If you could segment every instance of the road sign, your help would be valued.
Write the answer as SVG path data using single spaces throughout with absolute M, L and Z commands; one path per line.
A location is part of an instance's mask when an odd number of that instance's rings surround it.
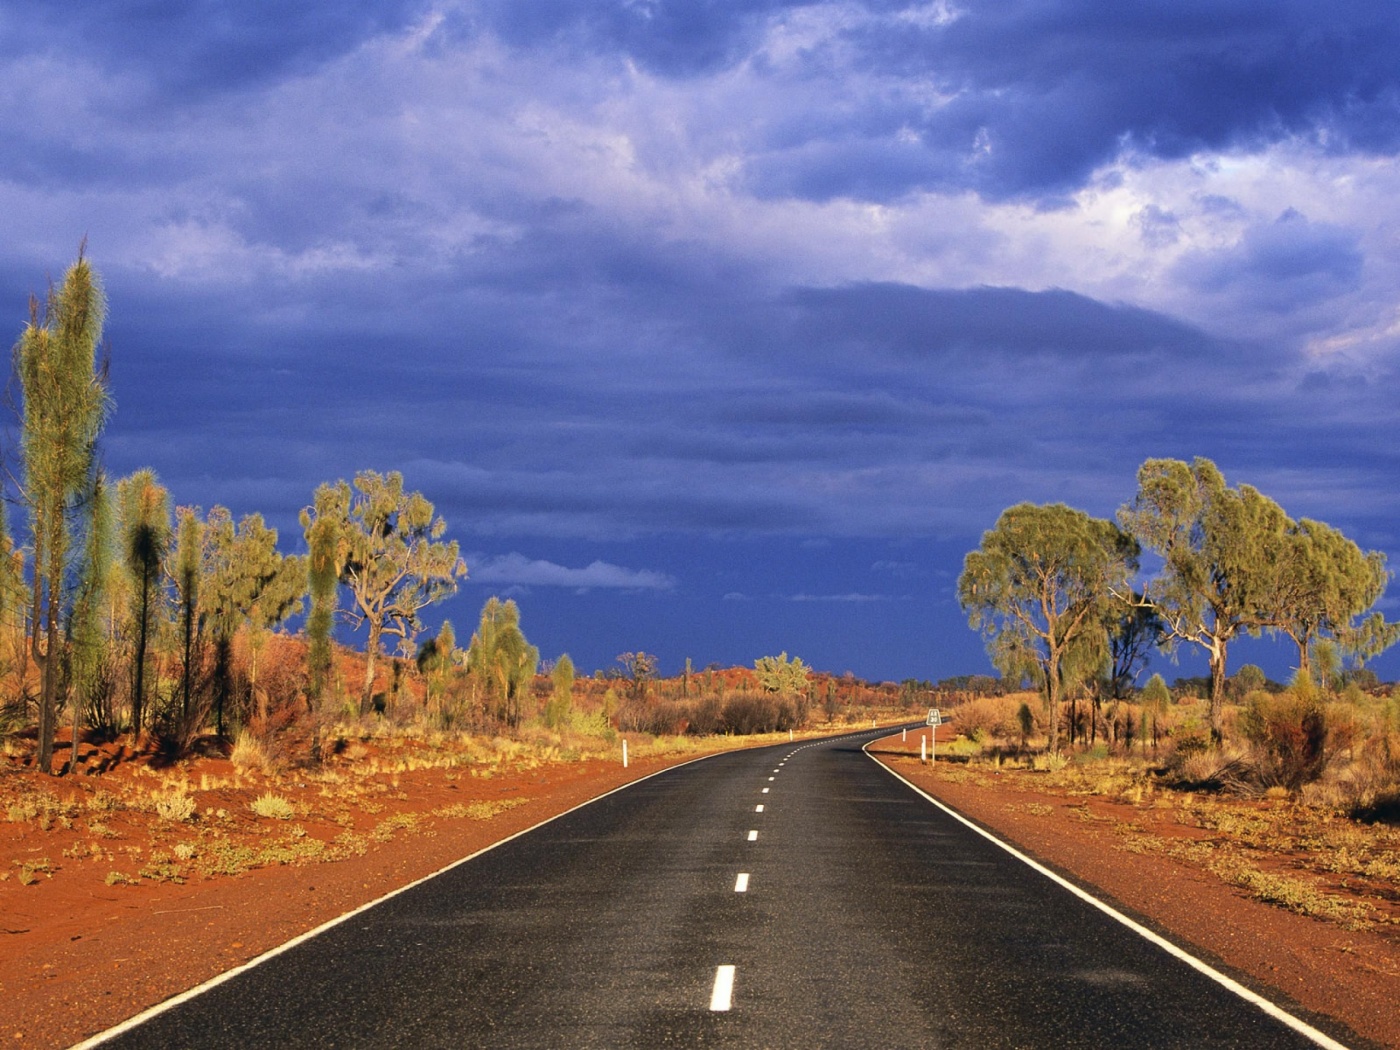
M 928 712 L 926 724 L 930 726 L 936 727 L 942 724 L 942 718 L 938 709 L 933 707 Z

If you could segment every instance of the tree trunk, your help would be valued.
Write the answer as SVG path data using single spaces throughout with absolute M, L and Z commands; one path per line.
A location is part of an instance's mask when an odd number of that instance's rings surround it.
M 1049 712 L 1048 728 L 1049 736 L 1049 749 L 1051 753 L 1059 753 L 1059 723 L 1060 719 L 1059 700 L 1059 660 L 1058 655 L 1052 655 L 1048 662 L 1046 670 L 1046 683 Z
M 1211 695 L 1210 700 L 1210 722 L 1212 741 L 1217 744 L 1223 742 L 1223 721 L 1222 717 L 1226 678 L 1226 662 L 1227 644 L 1224 639 L 1216 638 L 1213 642 L 1210 652 Z
M 134 684 L 132 700 L 132 725 L 133 741 L 139 744 L 144 714 L 145 666 L 148 643 L 150 591 L 151 585 L 149 568 L 143 560 L 138 626 L 134 658 Z
M 371 708 L 376 658 L 378 654 L 382 629 L 380 625 L 371 622 L 369 637 L 366 648 L 366 667 L 360 706 L 360 712 L 361 716 L 368 714 Z

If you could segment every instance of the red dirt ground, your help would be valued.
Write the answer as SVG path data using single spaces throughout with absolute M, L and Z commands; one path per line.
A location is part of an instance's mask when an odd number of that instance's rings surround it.
M 233 876 L 191 879 L 183 884 L 140 879 L 134 884 L 106 885 L 106 872 L 122 862 L 60 860 L 60 850 L 81 836 L 14 823 L 0 824 L 0 857 L 22 858 L 39 850 L 58 863 L 56 873 L 25 886 L 13 875 L 21 860 L 11 859 L 10 877 L 0 883 L 0 1046 L 64 1047 L 266 951 L 353 908 L 609 790 L 695 756 L 636 759 L 626 771 L 618 763 L 595 760 L 547 765 L 522 773 L 499 773 L 486 780 L 447 781 L 437 769 L 403 774 L 396 786 L 404 789 L 392 811 L 426 814 L 445 805 L 482 799 L 520 799 L 525 801 L 488 819 L 428 816 L 414 833 L 403 832 L 357 856 L 333 862 L 261 867 Z M 50 791 L 77 791 L 79 783 L 104 777 L 36 781 Z
M 1033 790 L 1026 785 L 1029 778 L 991 775 L 993 787 L 954 779 L 951 764 L 932 766 L 920 763 L 918 737 L 912 732 L 906 742 L 894 735 L 869 746 L 884 764 L 943 802 L 1079 884 L 1097 889 L 1101 896 L 1184 945 L 1194 946 L 1200 956 L 1249 984 L 1271 988 L 1298 1006 L 1305 1020 L 1309 1011 L 1338 1019 L 1362 1037 L 1388 1047 L 1400 1047 L 1400 1020 L 1395 1001 L 1400 988 L 1400 946 L 1395 937 L 1368 930 L 1352 931 L 1251 899 L 1211 874 L 1166 857 L 1129 852 L 1121 847 L 1122 834 L 1113 830 L 1114 823 L 1143 820 L 1143 811 L 1126 804 Z

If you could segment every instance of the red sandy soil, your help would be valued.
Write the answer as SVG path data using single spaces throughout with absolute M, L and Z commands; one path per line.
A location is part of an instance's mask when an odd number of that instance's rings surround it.
M 144 858 L 174 838 L 168 826 L 122 824 L 122 812 L 102 813 L 113 852 L 101 857 L 69 857 L 90 839 L 91 809 L 72 810 L 71 827 L 42 830 L 32 821 L 0 823 L 0 862 L 8 876 L 0 885 L 0 1046 L 65 1047 L 258 955 L 330 919 L 605 792 L 696 755 L 635 759 L 626 771 L 615 761 L 558 762 L 523 772 L 498 772 L 488 779 L 448 778 L 441 769 L 401 773 L 378 796 L 378 814 L 356 818 L 356 827 L 371 828 L 393 814 L 418 814 L 421 822 L 413 829 L 396 828 L 387 842 L 371 842 L 367 853 L 340 860 L 259 867 L 233 876 L 190 875 L 183 884 L 138 877 L 131 883 L 107 884 L 109 870 L 137 871 L 143 858 L 122 852 L 126 843 L 145 843 Z M 129 768 L 123 765 L 101 777 L 46 778 L 0 758 L 0 785 L 7 800 L 35 787 L 80 805 L 98 789 L 109 790 Z M 451 804 L 503 800 L 522 801 L 488 819 L 430 814 Z M 246 811 L 248 791 L 195 791 L 201 814 L 223 801 Z M 297 823 L 328 840 L 345 826 L 329 824 L 310 801 L 311 814 Z M 53 864 L 26 885 L 18 877 L 22 863 L 42 856 Z M 194 772 L 234 775 L 227 761 L 203 759 Z M 295 798 L 294 776 L 277 789 Z M 160 786 L 150 773 L 136 779 Z
M 1251 984 L 1273 989 L 1286 1005 L 1291 999 L 1305 1019 L 1309 1011 L 1338 1019 L 1364 1038 L 1385 1046 L 1400 1047 L 1400 1017 L 1395 1008 L 1400 987 L 1400 937 L 1372 930 L 1348 931 L 1333 923 L 1300 915 L 1250 898 L 1209 872 L 1165 856 L 1129 852 L 1122 847 L 1124 822 L 1144 823 L 1145 810 L 1125 803 L 1035 789 L 1033 773 L 1002 774 L 990 769 L 975 783 L 950 763 L 931 766 L 920 762 L 918 735 L 911 732 L 905 742 L 897 734 L 869 746 L 882 762 L 936 798 L 989 829 L 1049 867 L 1071 877 L 1184 946 L 1194 946 L 1200 956 Z M 1170 834 L 1165 818 L 1154 834 Z

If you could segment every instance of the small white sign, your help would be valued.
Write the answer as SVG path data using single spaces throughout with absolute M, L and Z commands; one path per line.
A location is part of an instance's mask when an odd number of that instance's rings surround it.
M 942 719 L 938 708 L 929 709 L 927 717 L 926 724 L 930 726 L 936 727 L 942 724 Z

